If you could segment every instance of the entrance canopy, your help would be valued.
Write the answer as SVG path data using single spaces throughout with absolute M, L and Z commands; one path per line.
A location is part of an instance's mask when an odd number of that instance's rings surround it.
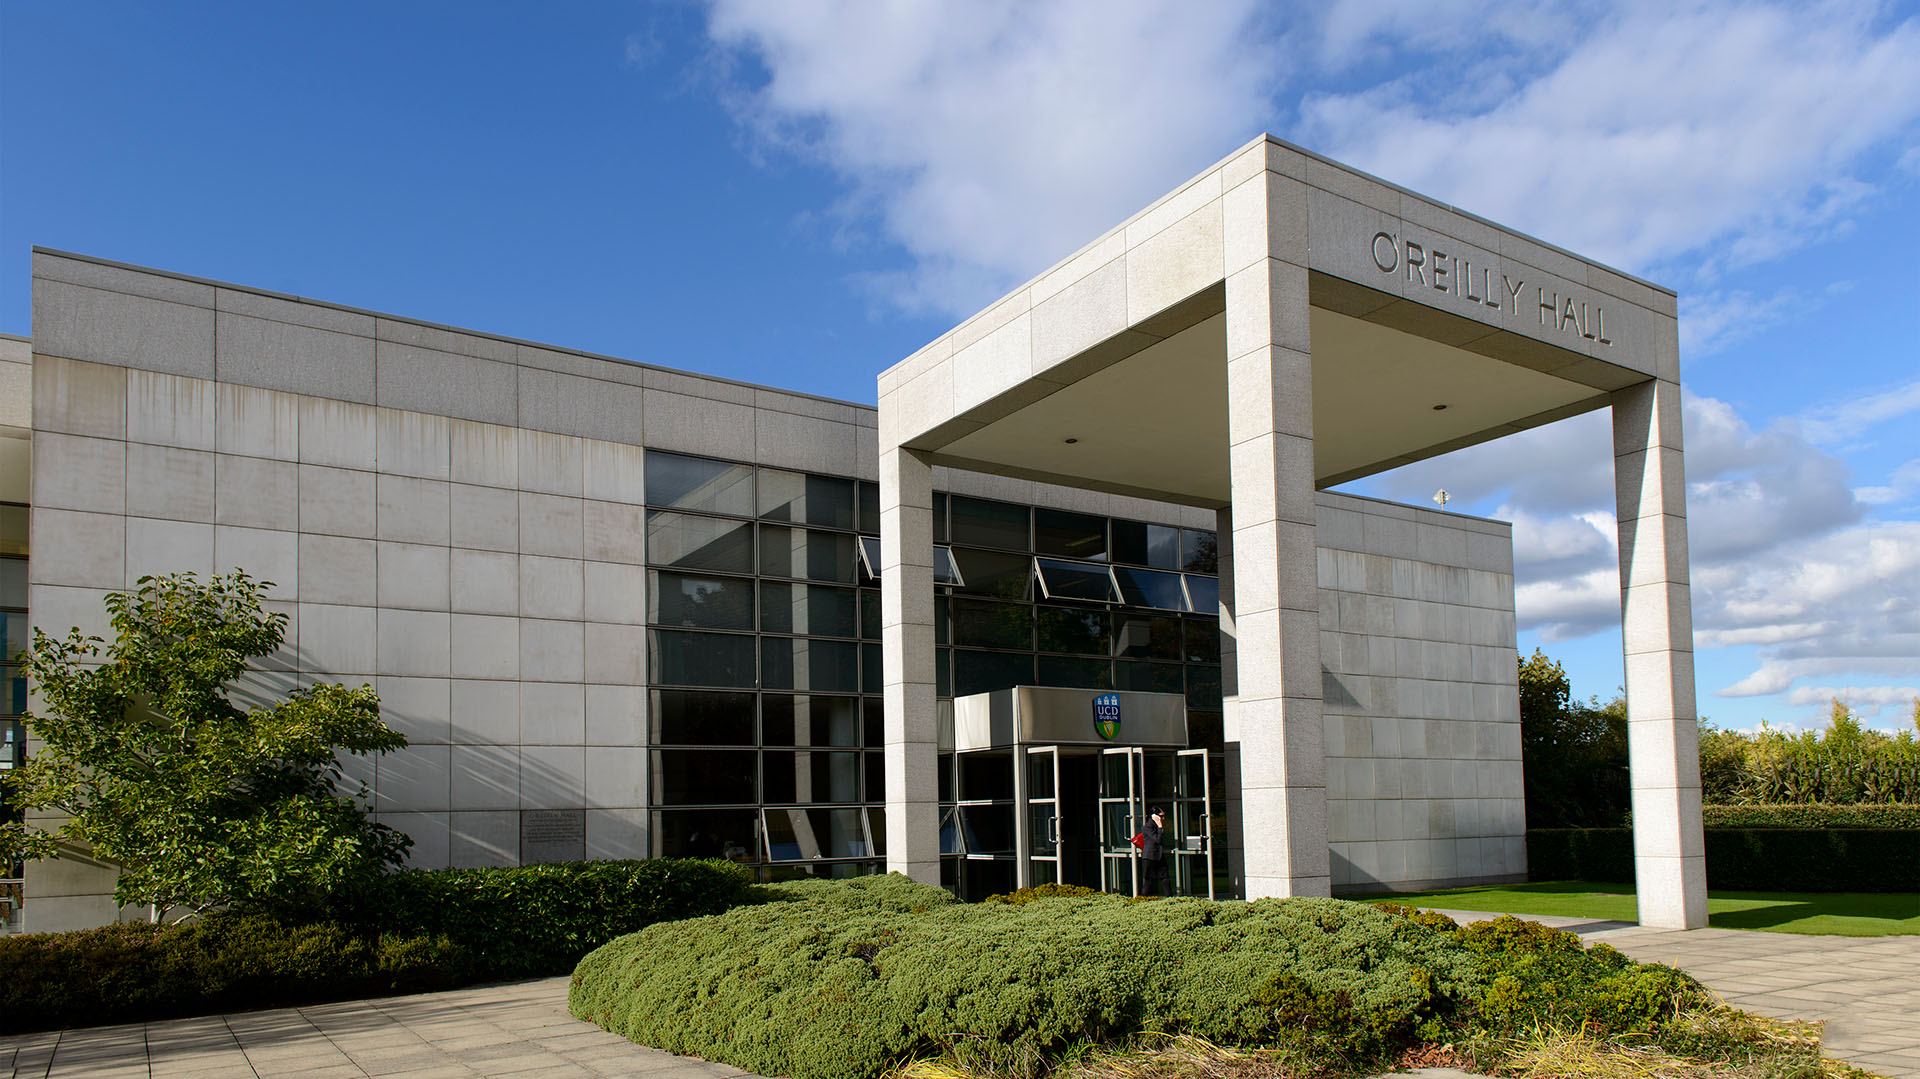
M 1230 503 L 1228 357 L 1243 354 L 1246 343 L 1229 341 L 1226 280 L 1263 256 L 1280 264 L 1275 283 L 1305 291 L 1307 301 L 1291 347 L 1312 355 L 1308 384 L 1272 386 L 1273 394 L 1310 404 L 1316 483 L 1328 486 L 1603 406 L 1612 391 L 1676 371 L 1673 294 L 1267 137 L 1250 145 L 880 376 L 882 441 L 921 452 L 933 463 L 1213 508 Z
M 953 749 L 964 752 L 1029 745 L 1082 746 L 1096 748 L 1123 746 L 1185 749 L 1188 743 L 1185 698 L 1179 694 L 1019 686 L 955 699 Z

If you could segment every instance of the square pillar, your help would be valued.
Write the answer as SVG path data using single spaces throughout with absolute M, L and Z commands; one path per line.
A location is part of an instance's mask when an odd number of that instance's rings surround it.
M 1308 333 L 1308 279 L 1305 267 L 1267 256 L 1229 274 L 1226 285 L 1231 489 L 1231 574 L 1223 583 L 1234 642 L 1234 695 L 1226 699 L 1227 738 L 1238 740 L 1241 845 L 1246 897 L 1330 895 L 1319 617 L 1312 393 Z
M 936 710 L 931 466 L 915 452 L 897 446 L 882 448 L 879 459 L 881 534 L 882 649 L 883 654 L 886 797 L 886 857 L 889 871 L 900 872 L 926 884 L 940 884 L 938 824 L 938 738 Z
M 1699 769 L 1679 383 L 1656 379 L 1612 393 L 1616 489 L 1637 899 L 1640 924 L 1666 928 L 1704 928 L 1708 915 Z

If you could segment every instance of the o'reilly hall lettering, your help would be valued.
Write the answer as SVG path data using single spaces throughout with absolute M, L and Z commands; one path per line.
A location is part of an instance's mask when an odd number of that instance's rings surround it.
M 1499 310 L 1512 318 L 1521 315 L 1523 294 L 1528 290 L 1526 281 L 1484 266 L 1476 268 L 1469 258 L 1380 231 L 1371 240 L 1371 256 L 1376 267 L 1386 275 L 1405 271 L 1407 283 L 1447 293 L 1464 301 Z M 1536 285 L 1526 300 L 1536 306 L 1539 326 L 1572 333 L 1610 347 L 1613 342 L 1605 335 L 1603 306 Z

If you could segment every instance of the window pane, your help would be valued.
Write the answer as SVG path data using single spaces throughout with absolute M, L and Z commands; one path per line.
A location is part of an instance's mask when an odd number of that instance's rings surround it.
M 937 648 L 935 669 L 936 697 L 954 697 L 952 675 L 952 650 L 948 648 Z
M 885 745 L 884 730 L 884 703 L 879 700 L 869 699 L 862 702 L 865 744 L 868 748 L 877 750 Z
M 750 693 L 722 693 L 657 690 L 651 693 L 650 723 L 653 743 L 672 745 L 739 745 L 750 746 L 754 744 L 754 695 Z
M 1186 670 L 1188 704 L 1190 708 L 1218 711 L 1222 708 L 1222 693 L 1220 668 L 1207 666 L 1188 666 Z
M 1183 692 L 1183 669 L 1178 663 L 1158 663 L 1121 661 L 1116 663 L 1116 689 L 1135 691 L 1179 694 Z
M 959 807 L 959 816 L 966 852 L 970 854 L 996 853 L 1011 853 L 1014 848 L 1014 807 L 1010 805 Z
M 884 691 L 883 651 L 879 644 L 867 643 L 861 645 L 861 693 L 879 694 Z
M 646 503 L 652 507 L 667 507 L 746 516 L 753 514 L 753 469 L 749 466 L 650 450 L 645 453 Z
M 0 633 L 4 634 L 5 656 L 0 658 L 0 662 L 10 662 L 26 649 L 30 643 L 30 618 L 26 612 L 0 612 Z
M 1218 574 L 1217 537 L 1215 532 L 1196 530 L 1182 530 L 1182 568 L 1189 572 L 1212 574 Z
M 1043 508 L 1034 510 L 1034 533 L 1035 551 L 1040 554 L 1092 561 L 1105 561 L 1108 551 L 1105 517 Z
M 703 628 L 753 630 L 753 581 L 666 572 L 654 572 L 649 596 L 649 620 L 657 624 Z
M 1130 606 L 1155 608 L 1174 611 L 1184 611 L 1187 607 L 1180 574 L 1115 566 L 1114 577 L 1120 589 L 1121 602 Z
M 959 589 L 969 593 L 996 596 L 1009 599 L 1029 599 L 1032 559 L 1026 555 L 958 548 L 952 548 L 951 553 L 960 577 Z
M 28 607 L 28 564 L 26 560 L 13 558 L 0 558 L 0 606 L 23 608 Z
M 647 554 L 651 564 L 689 569 L 751 574 L 754 569 L 752 525 L 704 517 L 670 513 L 650 513 L 647 520 Z
M 765 576 L 788 577 L 843 583 L 854 583 L 855 536 L 764 525 L 760 529 L 760 573 Z
M 882 622 L 882 604 L 881 595 L 877 590 L 863 589 L 858 594 L 860 617 L 860 636 L 864 639 L 877 640 L 881 638 Z
M 864 582 L 867 577 L 877 582 L 881 576 L 881 544 L 877 537 L 863 537 L 859 538 L 857 548 Z
M 855 528 L 855 481 L 762 468 L 758 478 L 758 496 L 759 516 L 763 519 L 849 529 Z
M 864 811 L 853 809 L 782 809 L 765 811 L 769 860 L 780 862 L 809 861 L 822 858 L 866 857 L 873 853 L 867 839 Z
M 766 632 L 820 636 L 853 637 L 857 635 L 855 594 L 852 590 L 811 585 L 764 581 L 761 585 L 761 629 Z
M 865 762 L 865 788 L 864 801 L 882 801 L 886 796 L 884 753 L 877 751 L 869 751 L 863 754 Z M 884 834 L 883 829 L 874 833 L 876 841 Z
M 1041 655 L 1038 660 L 1038 681 L 1040 685 L 1075 688 L 1112 689 L 1111 663 L 1104 659 L 1084 659 Z
M 1185 635 L 1185 657 L 1188 662 L 1207 663 L 1219 663 L 1221 659 L 1221 646 L 1218 621 L 1214 619 L 1188 619 L 1184 621 Z
M 959 585 L 964 583 L 950 548 L 935 546 L 933 568 L 935 584 L 944 584 Z
M 765 744 L 771 746 L 830 747 L 859 747 L 861 718 L 858 699 L 849 697 L 767 694 L 762 701 Z
M 1110 616 L 1103 610 L 1041 606 L 1034 611 L 1039 651 L 1104 656 L 1110 655 L 1112 645 Z
M 953 543 L 1015 550 L 1025 552 L 1030 549 L 1029 508 L 1020 505 L 956 496 L 949 498 L 951 518 L 951 538 Z
M 1073 599 L 1112 603 L 1116 597 L 1108 568 L 1104 566 L 1073 563 L 1041 558 L 1036 560 L 1039 579 L 1046 597 L 1052 599 Z
M 1222 713 L 1193 710 L 1188 711 L 1189 745 L 1193 748 L 1224 749 L 1224 722 Z M 1225 784 L 1217 783 L 1213 786 L 1214 797 L 1218 798 Z
M 878 533 L 880 529 L 880 510 L 879 489 L 877 484 L 862 481 L 858 486 L 858 527 L 861 532 Z
M 1034 685 L 1033 655 L 1029 654 L 1013 654 L 959 650 L 954 653 L 953 696 L 959 697 L 1022 685 Z
M 753 803 L 758 801 L 755 771 L 757 752 L 750 750 L 654 750 L 652 784 L 654 803 L 663 805 Z
M 935 597 L 934 610 L 935 642 L 942 645 L 951 643 L 949 634 L 950 598 L 942 594 Z
M 1192 611 L 1197 614 L 1212 614 L 1217 616 L 1219 609 L 1219 583 L 1217 578 L 1188 574 L 1184 578 Z
M 950 603 L 953 643 L 970 646 L 1030 650 L 1033 646 L 1033 609 L 1024 605 L 953 598 Z
M 724 634 L 650 630 L 650 680 L 654 684 L 752 688 L 755 684 L 755 639 L 750 636 Z
M 655 857 L 684 858 L 723 858 L 744 862 L 760 861 L 761 842 L 758 811 L 751 809 L 735 810 L 687 810 L 657 811 L 652 814 L 652 852 Z
M 855 752 L 786 751 L 781 750 L 762 753 L 764 799 L 768 804 L 787 803 L 843 803 L 860 801 L 859 784 L 862 766 L 861 753 Z
M 811 690 L 852 693 L 859 692 L 858 661 L 858 645 L 854 643 L 801 638 L 762 638 L 762 685 L 769 689 Z
M 0 505 L 0 554 L 26 556 L 29 552 L 29 507 L 22 505 Z
M 933 539 L 935 543 L 945 543 L 949 539 L 948 516 L 948 496 L 944 493 L 936 492 L 933 496 Z
M 1116 618 L 1116 629 L 1114 655 L 1127 658 L 1164 660 L 1178 662 L 1182 657 L 1181 620 L 1170 617 L 1125 616 Z
M 1180 530 L 1174 527 L 1130 521 L 1114 520 L 1112 524 L 1112 560 L 1164 569 L 1180 569 Z

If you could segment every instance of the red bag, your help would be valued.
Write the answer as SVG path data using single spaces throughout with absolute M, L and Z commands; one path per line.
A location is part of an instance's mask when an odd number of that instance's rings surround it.
M 1131 838 L 1131 843 L 1137 848 L 1144 849 L 1144 833 L 1139 833 Z

